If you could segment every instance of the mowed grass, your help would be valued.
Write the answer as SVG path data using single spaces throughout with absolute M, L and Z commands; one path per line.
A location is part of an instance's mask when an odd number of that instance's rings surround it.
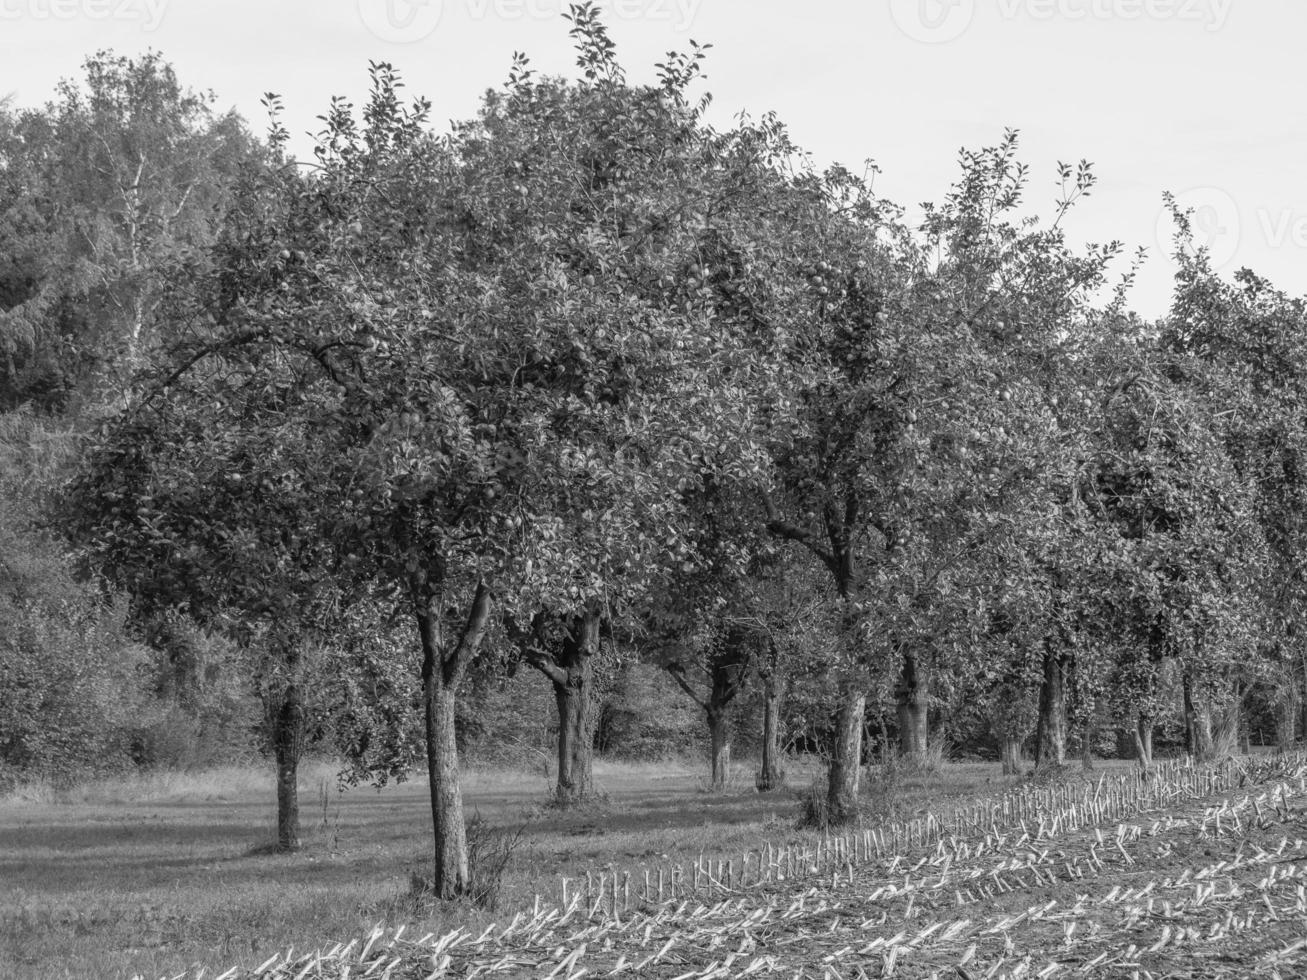
M 812 836 L 796 830 L 796 790 L 808 785 L 817 767 L 796 761 L 789 764 L 790 788 L 765 795 L 753 791 L 749 764 L 738 764 L 740 784 L 723 794 L 705 793 L 703 769 L 694 763 L 614 764 L 599 761 L 595 778 L 607 801 L 571 812 L 544 807 L 550 785 L 543 775 L 493 771 L 464 773 L 468 813 L 504 830 L 525 829 L 505 879 L 500 911 L 422 906 L 412 898 L 412 878 L 429 868 L 429 809 L 424 780 L 378 789 L 363 787 L 339 791 L 330 765 L 306 766 L 300 784 L 305 848 L 291 855 L 268 852 L 275 828 L 272 770 L 232 769 L 200 774 L 160 775 L 92 784 L 64 794 L 28 791 L 0 801 L 0 978 L 163 977 L 206 965 L 211 975 L 230 965 L 256 966 L 280 949 L 314 949 L 363 935 L 378 921 L 430 931 L 485 924 L 510 915 L 540 892 L 555 893 L 559 875 L 583 876 L 585 871 L 689 859 L 700 852 L 725 853 Z M 898 800 L 908 814 L 995 792 L 1006 786 L 997 764 L 963 763 L 901 783 Z

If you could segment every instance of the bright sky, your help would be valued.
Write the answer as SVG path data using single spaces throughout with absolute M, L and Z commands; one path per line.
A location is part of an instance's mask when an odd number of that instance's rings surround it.
M 838 160 L 857 169 L 869 157 L 880 166 L 879 193 L 906 205 L 940 198 L 955 174 L 957 149 L 992 144 L 1009 125 L 1023 131 L 1023 157 L 1032 167 L 1032 199 L 1046 212 L 1055 194 L 1055 161 L 1093 160 L 1101 186 L 1070 224 L 1077 239 L 1147 246 L 1153 254 L 1133 295 L 1135 308 L 1149 317 L 1163 313 L 1170 293 L 1169 228 L 1161 208 L 1164 189 L 1199 208 L 1196 224 L 1225 272 L 1247 264 L 1294 294 L 1307 293 L 1307 71 L 1307 4 L 1299 0 L 864 0 L 602 0 L 621 58 L 633 76 L 652 78 L 654 61 L 691 40 L 714 44 L 707 70 L 719 122 L 745 108 L 756 115 L 774 108 L 820 162 Z M 558 0 L 0 0 L 0 96 L 11 93 L 20 105 L 45 102 L 59 78 L 78 74 L 82 57 L 105 46 L 126 54 L 156 48 L 174 64 L 186 85 L 213 90 L 261 129 L 260 95 L 269 90 L 283 95 L 292 132 L 308 131 L 332 94 L 362 95 L 368 59 L 390 61 L 404 73 L 411 92 L 431 98 L 437 120 L 469 116 L 484 89 L 502 83 L 515 50 L 525 51 L 540 71 L 572 73 L 572 50 Z

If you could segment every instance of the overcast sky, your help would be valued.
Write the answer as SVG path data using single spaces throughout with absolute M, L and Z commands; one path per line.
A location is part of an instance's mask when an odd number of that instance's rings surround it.
M 1307 70 L 1307 3 L 1299 0 L 814 0 L 603 0 L 620 56 L 634 78 L 653 77 L 653 62 L 690 39 L 715 45 L 707 67 L 718 122 L 745 108 L 755 115 L 774 108 L 819 161 L 879 164 L 878 192 L 905 205 L 940 198 L 956 173 L 957 149 L 992 144 L 1008 126 L 1023 131 L 1023 157 L 1032 167 L 1031 201 L 1047 212 L 1055 194 L 1055 162 L 1093 160 L 1101 185 L 1070 223 L 1077 239 L 1149 246 L 1152 256 L 1133 295 L 1135 308 L 1149 317 L 1163 313 L 1170 294 L 1169 229 L 1161 204 L 1165 189 L 1198 208 L 1197 225 L 1226 273 L 1247 264 L 1294 294 L 1307 293 Z M 260 95 L 271 90 L 283 95 L 292 132 L 308 131 L 333 94 L 361 96 L 369 59 L 389 61 L 402 71 L 412 92 L 432 99 L 436 120 L 469 116 L 484 89 L 503 82 L 514 51 L 525 51 L 540 71 L 571 72 L 573 50 L 556 0 L 0 0 L 0 95 L 12 94 L 19 104 L 39 104 L 96 49 L 162 51 L 189 86 L 210 89 L 262 129 Z

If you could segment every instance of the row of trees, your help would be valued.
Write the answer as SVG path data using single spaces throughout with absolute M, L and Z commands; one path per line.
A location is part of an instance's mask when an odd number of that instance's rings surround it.
M 749 676 L 762 682 L 763 789 L 778 785 L 783 702 L 802 703 L 828 759 L 826 813 L 835 823 L 856 819 L 868 719 L 892 706 L 904 755 L 928 752 L 931 704 L 963 705 L 999 737 L 1010 765 L 1033 730 L 1037 762 L 1062 764 L 1074 726 L 1087 747 L 1106 729 L 1129 729 L 1145 766 L 1157 723 L 1180 698 L 1191 751 L 1208 755 L 1251 695 L 1271 703 L 1290 742 L 1303 688 L 1299 552 L 1303 306 L 1249 274 L 1225 284 L 1190 247 L 1186 215 L 1176 212 L 1179 274 L 1172 314 L 1149 324 L 1125 306 L 1134 266 L 1110 282 L 1119 244 L 1073 249 L 1062 225 L 1095 184 L 1090 166 L 1061 167 L 1052 218 L 1030 216 L 1016 135 L 961 157 L 959 180 L 918 225 L 873 192 L 868 175 L 813 168 L 774 116 L 709 127 L 707 97 L 694 99 L 704 50 L 669 55 L 652 86 L 628 82 L 592 4 L 571 8 L 581 79 L 539 78 L 521 58 L 475 119 L 438 135 L 388 65 L 374 65 L 367 105 L 330 104 L 309 166 L 291 162 L 275 96 L 267 146 L 234 137 L 225 195 L 203 234 L 149 262 L 117 320 L 118 364 L 133 369 L 56 509 L 61 525 L 142 623 L 179 613 L 253 651 L 278 765 L 281 842 L 296 841 L 295 766 L 326 677 L 359 693 L 348 722 L 361 768 L 384 777 L 411 762 L 407 692 L 417 686 L 434 833 L 434 891 L 447 898 L 469 887 L 455 721 L 469 676 L 518 662 L 544 675 L 558 710 L 557 796 L 568 803 L 591 793 L 595 671 L 609 648 L 660 664 L 705 713 L 716 783 L 726 781 L 730 712 Z M 157 231 L 196 199 L 139 208 Z M 5 321 L 53 323 L 29 298 Z M 14 368 L 40 363 L 35 329 Z M 142 169 L 124 200 L 147 200 Z

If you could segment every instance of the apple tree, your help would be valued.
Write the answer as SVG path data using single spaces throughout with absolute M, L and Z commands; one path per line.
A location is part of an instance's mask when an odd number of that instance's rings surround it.
M 1265 541 L 1267 567 L 1260 591 L 1266 604 L 1261 636 L 1265 671 L 1258 686 L 1267 690 L 1275 712 L 1280 747 L 1293 745 L 1307 664 L 1303 639 L 1307 632 L 1307 595 L 1304 557 L 1307 553 L 1307 481 L 1303 467 L 1307 445 L 1301 410 L 1307 395 L 1307 307 L 1247 269 L 1225 283 L 1211 268 L 1206 253 L 1193 246 L 1189 216 L 1172 205 L 1177 226 L 1178 272 L 1174 302 L 1161 339 L 1167 349 L 1201 362 L 1204 370 L 1194 373 L 1208 399 L 1221 406 L 1221 432 L 1227 454 L 1253 495 L 1252 509 Z
M 768 190 L 767 206 L 755 206 L 754 240 L 779 243 L 767 257 L 771 287 L 754 319 L 771 330 L 767 373 L 757 395 L 773 465 L 762 494 L 770 533 L 807 549 L 827 571 L 845 634 L 847 682 L 830 774 L 829 810 L 834 819 L 847 819 L 855 805 L 865 691 L 873 675 L 895 675 L 905 746 L 916 753 L 924 749 L 931 669 L 940 610 L 963 609 L 983 556 L 1020 527 L 1022 508 L 1011 503 L 1048 481 L 1050 455 L 1072 457 L 1049 418 L 1058 412 L 1057 387 L 1048 379 L 1047 360 L 1072 356 L 1086 302 L 1115 251 L 1110 245 L 1079 256 L 1066 245 L 1059 223 L 1072 202 L 1093 184 L 1087 168 L 1072 176 L 1051 226 L 1042 228 L 1015 218 L 1027 178 L 1012 134 L 998 147 L 963 156 L 963 177 L 919 232 L 906 227 L 895 209 L 876 198 L 864 180 L 842 170 L 798 176 Z
M 628 581 L 643 550 L 626 543 L 632 529 L 658 528 L 669 554 L 681 552 L 674 492 L 686 450 L 711 434 L 722 443 L 732 416 L 714 396 L 712 333 L 694 305 L 668 306 L 668 264 L 689 265 L 682 243 L 696 223 L 676 189 L 704 196 L 686 173 L 714 172 L 697 148 L 695 113 L 679 95 L 677 68 L 662 87 L 627 87 L 610 55 L 600 25 L 576 12 L 586 79 L 576 85 L 533 81 L 519 62 L 507 94 L 491 94 L 480 117 L 438 137 L 427 129 L 425 102 L 404 105 L 393 70 L 377 64 L 361 123 L 342 100 L 329 108 L 310 172 L 272 171 L 263 192 L 273 201 L 228 236 L 193 299 L 191 334 L 143 385 L 139 412 L 189 402 L 204 404 L 242 454 L 258 460 L 261 479 L 296 490 L 296 525 L 309 529 L 346 597 L 387 603 L 416 624 L 434 841 L 434 891 L 444 898 L 467 891 L 469 877 L 454 725 L 457 693 L 499 609 L 528 624 L 540 611 L 564 624 L 589 618 L 610 580 Z M 531 133 L 546 140 L 573 133 L 575 157 L 522 143 Z M 637 164 L 662 181 L 622 180 L 622 167 Z M 542 114 L 562 119 L 551 135 L 535 126 Z M 687 159 L 666 166 L 678 146 Z
M 1202 759 L 1212 756 L 1211 705 L 1224 702 L 1256 672 L 1264 611 L 1258 594 L 1266 569 L 1265 540 L 1255 518 L 1254 485 L 1227 452 L 1228 411 L 1211 399 L 1203 363 L 1159 348 L 1153 337 L 1130 338 L 1114 352 L 1113 382 L 1105 392 L 1095 467 L 1087 474 L 1085 497 L 1094 520 L 1101 526 L 1103 548 L 1099 564 L 1108 579 L 1098 593 L 1099 619 L 1116 641 L 1116 693 L 1139 714 L 1136 741 L 1141 763 L 1147 766 L 1163 666 L 1170 663 L 1181 673 L 1189 750 Z

